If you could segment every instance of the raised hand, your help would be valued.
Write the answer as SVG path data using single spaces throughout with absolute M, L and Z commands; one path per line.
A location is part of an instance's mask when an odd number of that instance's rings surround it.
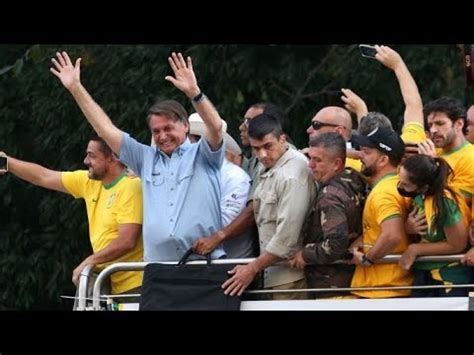
M 375 58 L 381 63 L 392 70 L 396 70 L 397 66 L 402 65 L 404 64 L 403 60 L 400 55 L 396 51 L 391 48 L 387 46 L 380 46 L 376 45 L 375 47 L 377 51 L 377 54 Z
M 54 75 L 58 77 L 66 89 L 71 90 L 75 85 L 80 84 L 80 66 L 81 58 L 77 58 L 75 65 L 73 65 L 67 53 L 65 51 L 56 53 L 56 58 L 52 58 L 53 68 L 50 68 L 50 70 Z
M 187 97 L 191 99 L 199 94 L 200 90 L 197 84 L 197 80 L 195 74 L 193 70 L 192 61 L 188 55 L 186 62 L 181 53 L 177 54 L 173 52 L 171 56 L 167 59 L 174 73 L 175 77 L 170 76 L 166 76 L 165 79 L 169 81 L 177 88 L 183 92 Z
M 356 114 L 358 119 L 359 120 L 368 113 L 368 109 L 365 101 L 351 90 L 343 88 L 341 90 L 343 94 L 341 100 L 345 103 L 345 107 L 347 110 Z

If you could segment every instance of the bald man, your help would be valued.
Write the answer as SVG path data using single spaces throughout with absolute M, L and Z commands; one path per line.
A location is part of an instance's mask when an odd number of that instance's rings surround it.
M 350 113 L 346 110 L 340 107 L 334 106 L 323 107 L 312 119 L 311 124 L 308 128 L 307 132 L 310 139 L 324 133 L 333 132 L 338 133 L 347 142 L 350 140 L 352 131 L 352 119 Z M 361 162 L 358 158 L 357 160 L 358 154 L 348 146 L 348 156 L 346 160 L 346 167 L 350 167 L 360 172 L 361 166 Z

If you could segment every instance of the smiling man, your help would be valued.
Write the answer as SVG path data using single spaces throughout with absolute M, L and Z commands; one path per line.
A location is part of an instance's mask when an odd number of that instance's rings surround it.
M 199 237 L 211 235 L 222 227 L 220 208 L 220 171 L 224 158 L 222 121 L 214 106 L 198 86 L 190 57 L 184 58 L 181 53 L 172 53 L 168 60 L 175 76 L 164 77 L 186 95 L 204 122 L 206 129 L 204 136 L 198 143 L 192 144 L 187 137 L 189 130 L 188 116 L 183 106 L 174 100 L 161 101 L 152 106 L 149 110 L 147 119 L 156 147 L 140 143 L 114 125 L 109 117 L 93 99 L 82 84 L 80 78 L 80 57 L 73 65 L 66 52 L 58 53 L 52 60 L 54 66 L 51 71 L 71 94 L 89 122 L 125 164 L 126 164 L 142 179 L 144 215 L 143 235 L 144 239 L 144 261 L 175 261 L 181 259 Z M 220 245 L 212 254 L 212 258 L 220 258 L 226 254 Z
M 82 271 L 88 264 L 96 264 L 99 268 L 103 268 L 113 262 L 130 262 L 143 260 L 142 221 L 142 192 L 139 179 L 128 178 L 125 166 L 117 159 L 102 138 L 95 136 L 89 141 L 84 162 L 88 169 L 69 172 L 54 171 L 36 164 L 9 157 L 9 171 L 16 176 L 35 185 L 48 189 L 63 192 L 84 200 L 86 204 L 89 226 L 89 235 L 92 246 L 93 253 L 84 259 L 74 270 L 72 276 L 73 283 L 77 285 Z M 142 272 L 116 272 L 111 277 L 111 289 L 113 294 L 132 293 L 138 292 L 142 282 Z

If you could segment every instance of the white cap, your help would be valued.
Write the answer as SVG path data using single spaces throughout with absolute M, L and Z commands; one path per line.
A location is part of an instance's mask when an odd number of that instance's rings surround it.
M 193 113 L 188 117 L 189 125 L 189 134 L 200 136 L 204 135 L 206 131 L 206 126 L 202 119 L 198 113 Z M 224 135 L 224 139 L 225 149 L 237 155 L 241 155 L 242 153 L 241 149 L 235 140 L 226 132 L 227 128 L 227 123 L 222 119 L 222 128 Z

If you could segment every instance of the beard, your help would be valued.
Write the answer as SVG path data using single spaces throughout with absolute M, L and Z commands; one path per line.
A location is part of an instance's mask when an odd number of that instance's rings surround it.
M 366 177 L 371 177 L 375 175 L 376 173 L 375 163 L 370 166 L 366 166 L 364 163 L 361 170 L 361 174 L 365 176 Z
M 454 129 L 450 131 L 446 136 L 438 135 L 432 138 L 433 143 L 434 143 L 436 148 L 443 148 L 452 144 L 453 140 L 454 142 L 455 134 Z
M 88 177 L 93 180 L 96 180 L 101 181 L 103 178 L 103 174 L 99 173 L 95 171 L 90 168 L 89 167 L 88 173 Z

